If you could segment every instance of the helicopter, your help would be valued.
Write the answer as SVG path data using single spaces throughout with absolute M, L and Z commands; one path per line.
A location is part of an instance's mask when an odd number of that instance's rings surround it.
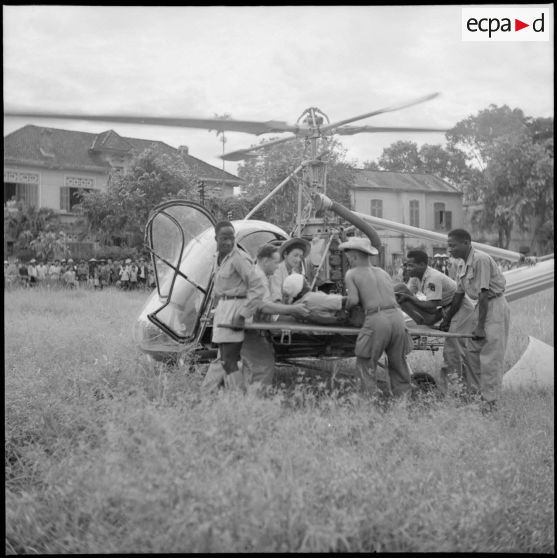
M 101 121 L 185 127 L 259 135 L 283 133 L 288 135 L 258 145 L 218 155 L 222 160 L 237 161 L 252 157 L 279 144 L 302 138 L 305 145 L 301 163 L 241 220 L 233 221 L 237 245 L 254 259 L 258 248 L 266 243 L 281 244 L 293 237 L 300 237 L 312 242 L 309 262 L 318 281 L 312 283 L 312 289 L 345 294 L 343 278 L 347 269 L 347 261 L 337 247 L 352 234 L 367 236 L 373 247 L 382 248 L 377 227 L 417 237 L 446 242 L 445 235 L 352 211 L 327 197 L 327 157 L 330 139 L 335 135 L 390 132 L 445 132 L 445 129 L 425 127 L 376 127 L 368 125 L 350 126 L 353 122 L 414 106 L 434 99 L 440 94 L 435 93 L 334 122 L 318 107 L 306 108 L 294 124 L 274 120 L 260 121 L 208 118 L 157 117 L 110 115 L 84 115 L 60 113 L 5 112 L 9 116 Z M 214 234 L 215 217 L 201 204 L 183 199 L 166 201 L 152 210 L 146 225 L 145 244 L 150 253 L 157 285 L 144 305 L 133 327 L 133 337 L 140 350 L 156 360 L 174 359 L 187 352 L 198 362 L 208 362 L 217 356 L 216 346 L 211 343 L 212 328 L 228 326 L 212 323 L 213 299 L 213 255 L 217 249 Z M 273 343 L 276 363 L 310 368 L 327 360 L 353 357 L 358 327 L 343 324 L 331 325 L 285 322 L 246 323 L 245 329 L 266 330 Z M 300 174 L 295 228 L 289 233 L 272 223 L 253 219 L 254 214 L 298 174 Z M 553 258 L 517 275 L 507 271 L 507 289 L 515 299 L 553 286 Z M 445 338 L 460 335 L 418 326 L 408 317 L 407 322 L 415 350 L 438 351 Z M 519 253 L 474 242 L 474 246 L 493 256 L 517 261 L 522 257 Z

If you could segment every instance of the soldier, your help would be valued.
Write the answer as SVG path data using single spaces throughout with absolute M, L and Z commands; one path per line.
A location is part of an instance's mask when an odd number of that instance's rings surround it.
M 488 412 L 496 410 L 501 391 L 503 374 L 503 362 L 509 333 L 510 317 L 510 308 L 504 296 L 506 281 L 493 258 L 484 252 L 473 248 L 470 234 L 464 229 L 454 229 L 448 233 L 448 250 L 451 256 L 464 260 L 457 271 L 457 290 L 451 306 L 439 328 L 446 331 L 450 328 L 451 321 L 458 311 L 466 295 L 477 302 L 474 313 L 474 327 L 472 333 L 474 338 L 467 341 L 469 366 L 464 367 L 466 387 L 471 394 L 480 393 L 482 401 L 482 412 Z
M 251 318 L 264 294 L 264 286 L 260 278 L 254 272 L 254 266 L 248 254 L 240 250 L 235 243 L 235 229 L 230 221 L 221 221 L 215 225 L 215 237 L 217 244 L 217 254 L 215 255 L 214 292 L 217 303 L 213 318 L 212 341 L 218 345 L 221 363 L 226 373 L 225 386 L 234 389 L 241 389 L 245 388 L 243 375 L 238 366 L 240 360 L 242 345 L 245 335 L 243 328 L 246 318 Z M 237 326 L 237 329 L 218 327 L 219 324 L 231 324 Z
M 407 267 L 410 278 L 418 279 L 419 285 L 419 291 L 423 298 L 421 299 L 411 293 L 404 284 L 395 286 L 396 297 L 403 310 L 418 324 L 425 324 L 431 326 L 442 319 L 445 312 L 449 309 L 455 294 L 457 286 L 455 282 L 442 272 L 429 266 L 427 254 L 420 250 L 412 250 L 407 255 Z M 440 388 L 443 393 L 447 393 L 447 377 L 449 373 L 456 373 L 458 378 L 463 378 L 463 366 L 466 362 L 466 338 L 447 338 L 444 343 L 443 354 L 444 365 L 441 369 L 440 378 Z M 465 296 L 459 309 L 452 319 L 449 331 L 453 333 L 471 333 L 473 329 L 473 319 L 474 307 L 470 299 Z
M 267 243 L 259 249 L 257 256 L 257 262 L 255 266 L 255 273 L 260 279 L 265 289 L 262 298 L 258 303 L 254 317 L 254 321 L 271 321 L 281 315 L 288 315 L 297 318 L 303 318 L 308 316 L 309 312 L 305 305 L 300 303 L 290 305 L 272 301 L 270 289 L 270 280 L 280 263 L 278 247 Z M 243 370 L 250 383 L 257 383 L 264 388 L 272 385 L 274 374 L 274 350 L 267 331 L 246 331 L 242 351 Z
M 346 307 L 349 308 L 360 303 L 365 313 L 365 320 L 356 342 L 355 354 L 357 359 L 357 367 L 362 389 L 370 395 L 390 395 L 390 388 L 395 397 L 404 397 L 411 392 L 410 372 L 406 359 L 409 348 L 408 334 L 402 313 L 397 304 L 392 280 L 384 270 L 371 264 L 370 257 L 379 253 L 367 239 L 354 237 L 340 244 L 339 249 L 345 252 L 351 267 L 344 278 L 348 297 Z M 379 385 L 377 367 L 383 352 L 387 353 L 389 377 L 391 388 Z

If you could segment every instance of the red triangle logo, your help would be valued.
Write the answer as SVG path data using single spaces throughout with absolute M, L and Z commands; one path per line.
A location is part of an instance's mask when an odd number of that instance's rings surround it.
M 525 28 L 529 26 L 530 25 L 521 21 L 522 20 L 515 19 L 515 31 L 518 31 Z

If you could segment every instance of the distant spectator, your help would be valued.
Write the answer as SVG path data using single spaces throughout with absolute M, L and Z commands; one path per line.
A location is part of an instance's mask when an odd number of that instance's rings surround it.
M 86 261 L 82 258 L 79 262 L 77 266 L 76 271 L 77 280 L 80 286 L 86 286 L 89 276 L 89 269 Z
M 94 289 L 97 290 L 97 289 L 102 290 L 103 286 L 101 282 L 100 262 L 99 262 L 94 266 L 93 270 L 92 281 Z
M 37 279 L 39 283 L 44 285 L 47 277 L 48 270 L 48 266 L 41 260 L 38 264 L 37 267 Z
M 121 260 L 116 259 L 114 263 L 114 281 L 116 286 L 119 287 L 121 286 L 121 275 L 123 270 L 124 264 L 123 266 L 123 261 Z
M 120 287 L 124 290 L 129 290 L 130 279 L 131 271 L 131 259 L 125 259 L 125 263 L 120 272 Z
M 99 269 L 99 277 L 101 289 L 108 286 L 110 283 L 110 268 L 106 260 L 101 259 Z
M 29 281 L 28 266 L 21 262 L 18 269 L 18 273 L 21 284 L 26 287 L 29 285 Z
M 29 265 L 27 269 L 28 273 L 29 285 L 34 287 L 37 283 L 37 272 L 36 261 L 35 259 L 31 259 L 29 263 Z
M 116 276 L 115 265 L 111 258 L 107 258 L 107 263 L 106 261 L 108 277 L 107 280 L 107 285 L 110 286 L 114 284 L 115 284 L 117 275 Z
M 95 257 L 90 258 L 87 263 L 88 273 L 88 282 L 89 286 L 94 286 L 94 277 L 95 269 L 98 263 Z
M 139 273 L 138 267 L 135 262 L 136 261 L 133 261 L 130 266 L 130 281 L 129 285 L 131 290 L 135 290 L 137 288 L 138 282 L 138 271 Z
M 63 284 L 66 288 L 74 288 L 77 286 L 76 275 L 72 265 L 68 265 L 64 272 L 62 276 L 62 280 Z
M 50 283 L 54 285 L 59 283 L 61 277 L 62 269 L 61 265 L 60 260 L 56 259 L 53 264 L 49 267 L 48 274 L 48 278 Z

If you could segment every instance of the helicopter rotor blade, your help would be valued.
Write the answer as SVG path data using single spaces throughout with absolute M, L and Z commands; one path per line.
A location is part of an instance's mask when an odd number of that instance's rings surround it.
M 437 97 L 441 93 L 434 93 L 408 102 L 402 103 L 374 111 L 368 113 L 332 123 L 321 127 L 321 131 L 326 131 L 351 122 L 389 112 L 397 111 L 406 108 L 422 103 Z
M 264 143 L 257 146 L 252 147 L 229 152 L 219 156 L 222 159 L 228 161 L 237 161 L 257 156 L 257 153 L 253 153 L 254 151 L 258 151 L 272 146 L 290 141 L 296 139 L 296 136 L 288 136 L 290 137 L 281 138 L 276 140 L 272 140 Z
M 110 115 L 83 115 L 72 113 L 42 112 L 12 111 L 5 111 L 3 116 L 27 118 L 55 119 L 108 122 L 179 127 L 209 129 L 207 130 L 240 132 L 258 135 L 268 133 L 296 132 L 298 127 L 279 121 L 270 121 L 264 122 L 240 120 L 206 119 L 182 117 L 157 117 Z
M 342 127 L 335 130 L 335 134 L 342 135 L 352 135 L 363 132 L 370 133 L 406 132 L 414 132 L 419 133 L 424 132 L 447 132 L 449 129 L 418 127 L 386 127 L 364 126 L 345 126 L 347 127 Z

